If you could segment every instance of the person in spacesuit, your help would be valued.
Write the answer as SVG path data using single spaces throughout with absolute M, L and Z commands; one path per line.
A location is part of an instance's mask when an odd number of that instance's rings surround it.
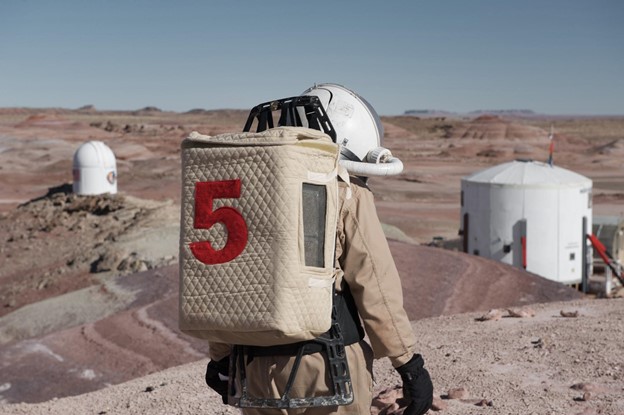
M 335 290 L 347 310 L 339 321 L 344 334 L 346 355 L 351 378 L 354 398 L 352 404 L 291 409 L 257 408 L 244 408 L 243 413 L 248 415 L 281 414 L 370 414 L 373 389 L 372 359 L 388 357 L 402 378 L 404 394 L 409 403 L 404 415 L 425 414 L 431 406 L 433 397 L 433 386 L 423 358 L 416 348 L 416 340 L 403 305 L 401 281 L 376 212 L 373 194 L 367 184 L 367 177 L 399 174 L 402 170 L 402 163 L 387 150 L 380 146 L 383 135 L 383 128 L 379 116 L 368 102 L 351 90 L 336 84 L 318 84 L 305 91 L 302 95 L 319 97 L 336 132 L 336 141 L 341 147 L 341 164 L 349 173 L 351 183 L 339 182 L 339 216 L 337 226 L 335 261 L 336 272 Z M 280 397 L 288 380 L 295 360 L 294 353 L 279 349 L 263 348 L 246 365 L 248 388 L 255 396 Z M 292 388 L 292 394 L 303 397 L 326 395 L 331 389 L 325 353 L 317 352 L 303 355 Z M 221 394 L 226 402 L 228 389 L 228 357 L 232 351 L 230 345 L 211 343 L 206 379 L 207 384 Z M 366 333 L 370 344 L 363 339 Z

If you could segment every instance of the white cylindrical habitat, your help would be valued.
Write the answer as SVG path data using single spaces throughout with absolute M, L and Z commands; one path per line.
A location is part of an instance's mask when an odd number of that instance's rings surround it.
M 592 181 L 584 176 L 556 166 L 528 160 L 517 160 L 483 170 L 461 179 L 461 219 L 460 231 L 464 239 L 464 251 L 513 265 L 552 280 L 567 284 L 581 283 L 584 272 L 588 272 L 591 261 L 586 234 L 592 231 Z

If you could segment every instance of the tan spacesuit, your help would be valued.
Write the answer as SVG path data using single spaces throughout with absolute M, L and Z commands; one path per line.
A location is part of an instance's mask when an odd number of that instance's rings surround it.
M 403 379 L 405 395 L 413 401 L 404 414 L 422 414 L 430 407 L 433 389 L 429 375 L 423 366 L 423 360 L 415 348 L 415 338 L 403 304 L 401 281 L 376 212 L 373 195 L 362 176 L 394 174 L 403 167 L 387 150 L 370 144 L 373 139 L 378 145 L 383 134 L 378 116 L 366 101 L 348 89 L 334 84 L 315 86 L 303 94 L 319 96 L 338 132 L 337 142 L 345 147 L 345 157 L 353 163 L 345 165 L 351 174 L 350 183 L 340 182 L 339 214 L 336 238 L 336 292 L 342 292 L 351 299 L 349 309 L 361 322 L 370 344 L 363 339 L 363 330 L 359 329 L 359 340 L 346 346 L 347 359 L 353 387 L 354 400 L 350 405 L 305 408 L 284 410 L 245 408 L 243 414 L 370 414 L 372 397 L 372 362 L 374 358 L 388 357 Z M 292 355 L 261 355 L 253 357 L 246 367 L 248 387 L 252 395 L 278 399 L 282 394 L 295 359 Z M 296 397 L 323 396 L 331 392 L 325 354 L 319 352 L 303 356 L 292 389 L 292 395 Z M 220 370 L 223 380 L 227 372 L 218 369 L 216 362 L 224 363 L 231 350 L 227 344 L 210 343 L 210 356 L 213 361 L 212 373 L 213 379 Z M 364 126 L 366 130 L 376 129 L 371 136 L 360 141 L 353 135 L 341 138 L 340 130 L 348 129 L 348 123 L 359 116 L 357 126 Z M 361 161 L 375 149 L 377 158 L 385 157 L 385 163 L 376 171 L 369 161 Z

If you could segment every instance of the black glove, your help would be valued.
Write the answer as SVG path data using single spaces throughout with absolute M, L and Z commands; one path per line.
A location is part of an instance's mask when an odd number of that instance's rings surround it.
M 205 378 L 207 385 L 221 395 L 224 404 L 228 405 L 228 387 L 229 365 L 229 356 L 217 361 L 212 360 L 208 363 Z
M 404 411 L 404 415 L 420 415 L 424 414 L 430 409 L 433 399 L 433 385 L 429 373 L 424 367 L 424 360 L 420 354 L 415 354 L 410 361 L 396 369 L 401 376 L 403 383 L 403 393 L 405 398 L 410 402 L 408 406 Z

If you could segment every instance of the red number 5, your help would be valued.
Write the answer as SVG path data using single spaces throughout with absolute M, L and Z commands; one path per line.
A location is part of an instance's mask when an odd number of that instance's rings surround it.
M 229 262 L 242 253 L 248 241 L 248 228 L 240 212 L 232 207 L 222 207 L 213 211 L 213 200 L 221 198 L 240 198 L 241 184 L 240 179 L 211 182 L 196 182 L 195 187 L 195 204 L 194 227 L 198 229 L 208 229 L 220 221 L 226 228 L 228 233 L 226 245 L 220 250 L 215 250 L 209 241 L 191 242 L 190 248 L 195 258 L 205 264 L 219 264 Z

